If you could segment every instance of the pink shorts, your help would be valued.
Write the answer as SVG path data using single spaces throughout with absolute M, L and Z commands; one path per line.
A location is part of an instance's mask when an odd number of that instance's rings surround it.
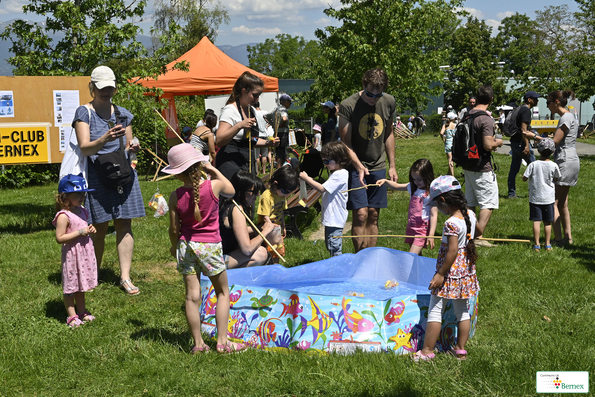
M 424 222 L 424 224 L 413 226 L 408 223 L 406 230 L 406 235 L 412 236 L 427 235 L 428 231 L 428 223 Z M 427 245 L 427 239 L 423 238 L 406 238 L 405 243 L 425 248 Z

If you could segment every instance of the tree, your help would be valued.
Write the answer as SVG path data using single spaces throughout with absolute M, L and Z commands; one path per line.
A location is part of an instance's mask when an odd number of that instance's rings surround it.
M 155 25 L 152 34 L 154 44 L 160 36 L 169 34 L 172 23 L 180 27 L 183 39 L 170 55 L 170 60 L 176 59 L 191 49 L 206 35 L 213 43 L 217 36 L 219 26 L 223 23 L 227 24 L 231 20 L 227 11 L 217 0 L 178 0 L 174 1 L 164 0 L 155 0 Z
M 272 39 L 267 39 L 262 43 L 252 46 L 247 46 L 249 63 L 250 68 L 264 74 L 283 79 L 303 79 L 314 78 L 312 71 L 312 65 L 320 56 L 320 48 L 317 41 L 311 40 L 306 40 L 302 37 L 285 34 L 281 34 Z
M 431 83 L 442 80 L 443 74 L 439 67 L 445 61 L 448 38 L 458 22 L 453 13 L 454 9 L 462 4 L 461 0 L 438 0 L 430 2 L 419 0 L 405 1 L 383 0 L 341 0 L 342 7 L 337 9 L 329 8 L 324 11 L 326 15 L 339 21 L 341 26 L 328 26 L 323 30 L 318 29 L 315 33 L 320 42 L 321 55 L 311 68 L 318 78 L 308 93 L 301 95 L 309 107 L 318 106 L 321 101 L 329 100 L 338 101 L 362 89 L 361 78 L 366 70 L 379 66 L 387 72 L 389 79 L 389 86 L 386 91 L 395 96 L 398 109 L 423 110 L 429 101 L 428 96 L 440 94 L 440 87 Z
M 595 57 L 595 3 L 591 0 L 575 0 L 580 10 L 575 13 L 578 28 L 581 33 L 581 37 L 577 41 L 580 46 L 580 51 L 577 51 L 569 57 L 570 62 L 574 73 L 568 78 L 569 87 L 573 87 L 578 98 L 584 101 L 595 95 L 595 70 L 592 65 Z
M 24 14 L 33 13 L 46 16 L 45 24 L 31 23 L 25 20 L 18 20 L 9 25 L 0 36 L 3 40 L 11 40 L 12 44 L 10 50 L 14 55 L 7 60 L 14 68 L 12 72 L 16 75 L 87 75 L 99 64 L 116 64 L 120 61 L 133 59 L 145 55 L 145 48 L 135 40 L 141 29 L 130 22 L 123 22 L 134 17 L 142 17 L 147 0 L 126 2 L 125 0 L 82 0 L 66 1 L 44 0 L 32 0 L 23 7 Z M 49 36 L 62 37 L 57 42 Z
M 452 105 L 455 109 L 464 107 L 467 103 L 470 96 L 474 95 L 482 84 L 491 84 L 494 90 L 494 102 L 498 103 L 504 101 L 505 86 L 503 77 L 504 75 L 498 48 L 494 45 L 495 41 L 491 36 L 491 28 L 485 22 L 474 17 L 469 17 L 465 25 L 458 28 L 453 34 L 449 54 L 449 68 L 447 72 L 447 79 L 443 84 L 445 92 L 445 103 Z

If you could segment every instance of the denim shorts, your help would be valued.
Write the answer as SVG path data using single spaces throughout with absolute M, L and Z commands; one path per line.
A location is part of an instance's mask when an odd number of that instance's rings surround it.
M 331 227 L 325 226 L 325 241 L 327 250 L 331 253 L 331 257 L 341 255 L 342 253 L 342 238 L 333 238 L 342 235 L 343 229 L 342 227 Z
M 387 191 L 387 187 L 385 184 L 381 186 L 372 186 L 365 189 L 360 189 L 348 192 L 347 210 L 354 210 L 362 208 L 388 208 Z M 386 178 L 386 170 L 384 170 L 372 171 L 367 175 L 364 176 L 364 184 L 375 184 L 378 180 Z M 349 174 L 348 188 L 351 189 L 356 188 L 361 186 L 359 179 L 359 174 L 355 169 L 351 168 Z

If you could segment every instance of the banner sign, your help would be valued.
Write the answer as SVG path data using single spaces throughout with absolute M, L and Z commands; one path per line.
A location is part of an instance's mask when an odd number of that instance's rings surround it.
M 49 131 L 51 123 L 2 123 L 0 126 L 0 164 L 19 164 L 42 163 L 51 163 Z

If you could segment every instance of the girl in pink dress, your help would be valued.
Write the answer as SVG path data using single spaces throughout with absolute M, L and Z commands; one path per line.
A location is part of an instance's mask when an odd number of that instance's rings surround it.
M 409 183 L 405 184 L 396 183 L 386 179 L 376 181 L 380 185 L 386 183 L 391 190 L 406 191 L 410 194 L 410 200 L 408 214 L 408 221 L 406 231 L 406 235 L 411 236 L 434 236 L 437 223 L 438 211 L 429 194 L 430 185 L 434 178 L 433 168 L 431 162 L 426 159 L 418 159 L 412 165 L 409 172 Z M 410 245 L 410 252 L 415 253 L 421 256 L 422 250 L 429 244 L 431 250 L 435 247 L 434 239 L 428 239 L 420 237 L 407 237 L 404 242 Z
M 95 317 L 90 314 L 85 305 L 85 292 L 90 290 L 97 286 L 97 265 L 93 243 L 89 235 L 96 232 L 94 225 L 88 225 L 89 211 L 82 206 L 86 192 L 95 190 L 88 188 L 82 174 L 76 175 L 69 174 L 62 178 L 58 189 L 59 193 L 56 197 L 56 208 L 57 212 L 52 224 L 56 227 L 56 242 L 62 245 L 62 279 L 64 303 L 67 313 L 66 324 L 74 329 L 86 322 L 94 321 Z
M 413 356 L 414 361 L 424 360 L 429 361 L 435 357 L 433 351 L 441 331 L 443 313 L 446 300 L 451 300 L 457 321 L 457 338 L 455 348 L 450 352 L 460 360 L 465 360 L 467 356 L 465 345 L 469 337 L 470 327 L 469 298 L 476 296 L 480 289 L 476 273 L 476 266 L 477 254 L 474 242 L 476 219 L 475 214 L 467 209 L 466 201 L 459 182 L 452 176 L 440 176 L 432 182 L 430 188 L 430 195 L 441 212 L 450 216 L 444 224 L 441 244 L 437 259 L 436 272 L 429 285 L 432 294 L 428 310 L 428 320 L 424 340 L 423 348 Z

